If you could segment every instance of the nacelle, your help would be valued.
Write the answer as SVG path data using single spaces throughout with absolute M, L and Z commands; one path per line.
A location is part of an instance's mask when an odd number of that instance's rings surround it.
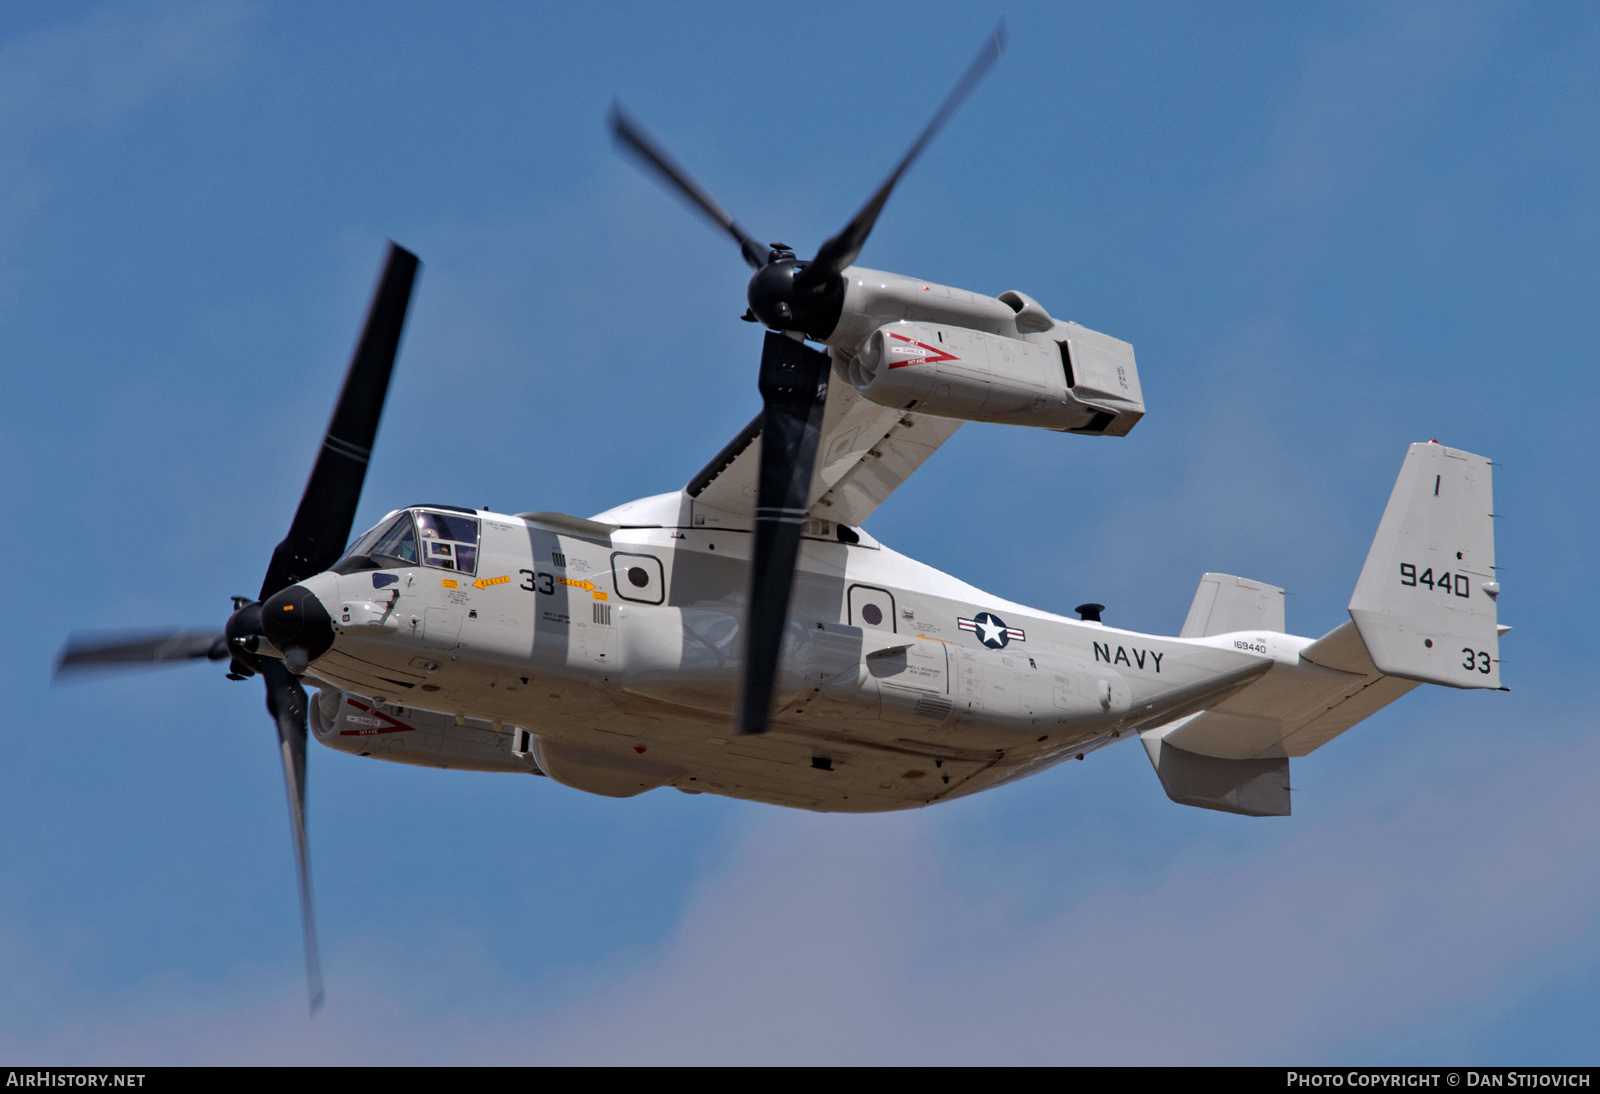
M 944 417 L 1100 435 L 1124 436 L 1145 413 L 1132 346 L 1077 324 L 1046 319 L 1049 329 L 1014 338 L 953 325 L 912 321 L 890 322 L 871 332 L 848 363 L 849 380 L 862 395 L 877 404 Z
M 403 763 L 430 767 L 543 774 L 532 754 L 534 739 L 528 730 L 478 718 L 469 718 L 399 706 L 325 687 L 317 692 L 309 705 L 309 726 L 318 741 L 336 750 Z

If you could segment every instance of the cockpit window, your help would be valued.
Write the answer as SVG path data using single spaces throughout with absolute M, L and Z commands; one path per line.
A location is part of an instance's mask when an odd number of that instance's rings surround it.
M 425 511 L 419 511 L 417 517 L 421 533 L 422 561 L 427 565 L 467 573 L 475 573 L 479 530 L 479 524 L 476 518 Z
M 417 544 L 411 514 L 405 511 L 393 515 L 364 533 L 348 548 L 339 564 L 352 563 L 352 572 L 365 569 L 381 568 L 385 564 L 392 566 L 398 564 L 417 565 Z M 383 562 L 373 562 L 373 556 L 383 555 Z
M 365 553 L 386 560 L 395 560 L 407 565 L 416 565 L 418 560 L 417 541 L 410 514 L 402 513 L 382 531 Z
M 418 546 L 412 514 L 404 511 L 391 516 L 358 537 L 331 569 L 342 576 L 359 572 L 418 564 Z

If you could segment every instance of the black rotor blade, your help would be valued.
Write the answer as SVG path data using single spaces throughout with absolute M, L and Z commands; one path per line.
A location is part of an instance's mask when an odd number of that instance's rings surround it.
M 267 690 L 267 707 L 276 724 L 285 776 L 295 849 L 310 1011 L 314 1016 L 324 1003 L 324 990 L 314 917 L 305 815 L 307 731 L 307 695 L 300 684 L 279 661 L 273 658 L 261 658 L 261 671 Z
M 787 335 L 769 331 L 763 345 L 759 385 L 763 398 L 760 470 L 751 566 L 751 583 L 744 630 L 744 672 L 737 710 L 737 729 L 740 734 L 764 733 L 770 718 L 783 636 L 823 419 L 831 358 Z
M 746 262 L 757 270 L 765 265 L 769 249 L 755 241 L 688 173 L 641 125 L 627 114 L 619 102 L 614 101 L 607 117 L 615 139 L 671 187 L 675 189 L 738 242 Z
M 881 186 L 843 230 L 823 243 L 815 257 L 795 280 L 798 290 L 815 290 L 830 282 L 856 260 L 882 209 L 900 178 L 1002 55 L 1006 40 L 1005 24 L 1001 22 L 925 128 Z
M 52 675 L 52 679 L 89 672 L 155 667 L 167 664 L 200 659 L 221 660 L 229 657 L 225 636 L 217 631 L 185 630 L 167 630 L 158 632 L 72 633 L 57 658 Z
M 262 601 L 289 585 L 327 569 L 337 560 L 347 543 L 383 407 L 419 262 L 416 256 L 391 242 L 386 262 L 319 453 L 287 536 L 275 549 L 258 598 Z

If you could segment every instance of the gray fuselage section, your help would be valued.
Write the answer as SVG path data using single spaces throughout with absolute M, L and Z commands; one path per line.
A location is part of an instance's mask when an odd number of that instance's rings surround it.
M 474 573 L 415 565 L 319 576 L 307 581 L 335 619 L 336 645 L 313 665 L 311 674 L 345 693 L 344 703 L 320 702 L 316 736 L 336 748 L 405 762 L 495 770 L 541 770 L 582 789 L 623 794 L 666 784 L 821 809 L 873 810 L 909 807 L 989 786 L 1101 746 L 1127 733 L 1179 716 L 1265 672 L 1274 661 L 1267 650 L 1227 649 L 1071 620 L 1001 600 L 874 543 L 808 536 L 801 551 L 772 731 L 760 738 L 731 737 L 750 534 L 737 529 L 678 526 L 670 514 L 691 512 L 686 498 L 653 498 L 661 526 L 617 527 L 566 518 L 567 526 L 483 512 Z

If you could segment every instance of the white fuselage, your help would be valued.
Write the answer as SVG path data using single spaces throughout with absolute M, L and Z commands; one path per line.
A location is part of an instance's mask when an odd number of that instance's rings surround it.
M 1277 665 L 1292 666 L 1308 640 L 1272 633 L 1189 640 L 1135 634 L 1006 602 L 860 536 L 859 544 L 812 536 L 803 542 L 771 731 L 760 737 L 737 737 L 730 730 L 747 581 L 748 531 L 691 527 L 689 500 L 679 492 L 620 507 L 631 527 L 540 515 L 476 514 L 483 530 L 474 574 L 415 565 L 307 579 L 335 622 L 335 645 L 312 664 L 309 675 L 332 686 L 314 702 L 313 729 L 323 744 L 364 755 L 430 766 L 541 772 L 580 789 L 621 797 L 664 785 L 827 811 L 872 811 L 912 807 L 994 786 L 1200 708 Z

